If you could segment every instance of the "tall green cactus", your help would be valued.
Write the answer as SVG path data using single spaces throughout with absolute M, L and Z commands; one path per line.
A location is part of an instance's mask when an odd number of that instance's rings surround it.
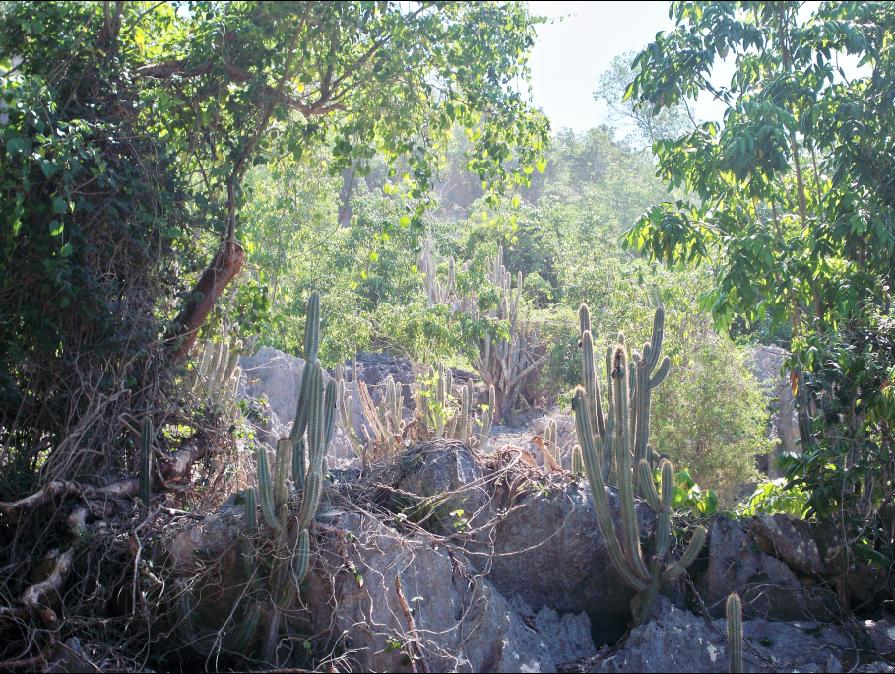
M 648 444 L 652 391 L 663 382 L 670 368 L 670 359 L 666 356 L 659 365 L 660 354 L 664 339 L 665 308 L 661 306 L 656 309 L 650 342 L 643 345 L 642 354 L 636 352 L 632 354 L 632 362 L 625 366 L 629 369 L 628 388 L 630 413 L 629 418 L 629 430 L 633 438 L 631 447 L 633 466 L 638 466 L 641 460 L 647 460 L 651 468 L 657 468 L 654 452 Z M 591 432 L 604 442 L 606 437 L 607 420 L 594 360 L 594 341 L 592 333 L 590 310 L 586 304 L 582 304 L 579 310 L 582 354 L 582 379 L 593 427 Z M 608 446 L 603 458 L 604 481 L 613 485 L 617 479 L 617 464 L 614 449 Z M 608 407 L 612 407 L 615 393 L 611 375 L 613 367 L 611 363 L 613 351 L 612 346 L 606 352 L 606 370 L 608 382 Z M 636 492 L 640 494 L 639 475 L 635 475 Z M 624 334 L 619 334 L 618 343 L 624 347 Z
M 740 598 L 737 593 L 733 593 L 728 597 L 726 608 L 728 643 L 729 671 L 733 674 L 742 674 L 743 670 L 742 648 L 743 640 L 742 610 Z
M 668 359 L 654 375 L 662 342 L 664 314 L 661 308 L 657 311 L 652 340 L 644 348 L 644 354 L 635 354 L 630 365 L 622 337 L 609 353 L 608 368 L 610 383 L 608 413 L 601 423 L 592 416 L 599 408 L 588 395 L 586 386 L 577 388 L 573 401 L 577 432 L 585 468 L 592 490 L 600 528 L 605 539 L 612 564 L 625 581 L 638 592 L 639 608 L 636 613 L 637 625 L 647 621 L 662 584 L 674 580 L 695 560 L 705 541 L 706 529 L 698 526 L 680 559 L 671 559 L 671 517 L 673 502 L 673 465 L 665 459 L 659 465 L 662 478 L 662 493 L 657 492 L 646 436 L 640 435 L 649 430 L 650 389 L 658 385 L 668 372 Z M 641 548 L 635 501 L 639 492 L 657 515 L 654 551 L 647 557 Z M 607 476 L 611 474 L 606 465 L 609 459 L 614 460 L 621 514 L 621 531 L 617 533 L 606 494 Z M 585 348 L 592 343 L 590 329 L 585 329 L 582 344 Z M 589 325 L 589 312 L 582 310 L 582 327 Z M 598 451 L 598 440 L 603 442 Z
M 281 609 L 293 599 L 309 568 L 310 530 L 320 502 L 325 470 L 325 456 L 334 431 L 338 389 L 335 380 L 325 380 L 324 371 L 316 357 L 319 344 L 319 296 L 314 292 L 308 303 L 303 355 L 308 359 L 302 378 L 291 434 L 277 442 L 272 475 L 268 465 L 267 450 L 260 446 L 257 451 L 257 488 L 264 520 L 271 529 L 275 553 L 270 578 L 270 595 L 273 601 L 264 647 L 265 659 L 271 662 L 275 652 L 281 618 Z M 288 477 L 291 468 L 294 489 L 303 493 L 297 518 L 288 515 Z M 248 613 L 247 619 L 254 619 L 254 613 Z

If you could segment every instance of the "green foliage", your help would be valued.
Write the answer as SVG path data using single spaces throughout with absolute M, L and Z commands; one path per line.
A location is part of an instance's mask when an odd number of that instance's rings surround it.
M 711 489 L 703 491 L 692 477 L 689 470 L 685 468 L 672 474 L 674 483 L 672 504 L 675 509 L 686 509 L 696 516 L 710 516 L 718 512 L 718 496 L 716 491 Z
M 300 331 L 301 298 L 321 280 L 339 279 L 328 308 L 342 317 L 332 323 L 320 355 L 330 363 L 370 338 L 369 319 L 351 308 L 356 297 L 375 307 L 390 290 L 392 271 L 403 267 L 380 246 L 398 231 L 418 229 L 447 139 L 457 128 L 468 138 L 462 157 L 489 193 L 529 183 L 547 139 L 547 123 L 523 94 L 536 21 L 523 3 L 404 4 L 400 3 L 205 2 L 3 3 L 0 15 L 0 93 L 3 121 L 0 137 L 0 326 L 0 445 L 14 447 L 16 468 L 31 476 L 68 428 L 90 429 L 72 443 L 79 460 L 61 462 L 57 476 L 51 451 L 44 477 L 75 478 L 84 458 L 84 474 L 121 468 L 127 407 L 158 393 L 146 384 L 167 367 L 168 349 L 153 344 L 163 335 L 177 336 L 192 316 L 206 322 L 192 288 L 216 248 L 233 254 L 242 246 L 258 275 L 221 298 L 204 328 L 204 336 L 237 323 L 244 335 L 273 334 L 286 347 Z M 295 246 L 326 239 L 323 229 L 334 202 L 327 177 L 350 167 L 362 176 L 381 161 L 402 212 L 340 237 L 347 251 L 353 237 L 378 228 L 378 239 L 363 242 L 370 266 L 345 276 L 337 265 L 328 278 L 309 273 L 297 284 L 290 279 L 293 256 L 311 257 L 312 246 Z M 97 399 L 121 401 L 82 424 L 82 387 Z M 274 184 L 302 165 L 317 176 L 297 192 Z M 274 218 L 287 211 L 290 225 L 295 212 L 308 214 L 301 230 Z M 245 177 L 269 164 L 267 186 Z M 263 212 L 264 201 L 275 206 L 270 216 Z
M 758 513 L 773 514 L 781 513 L 803 518 L 808 510 L 809 494 L 800 488 L 789 486 L 784 478 L 780 478 L 760 483 L 749 498 L 742 505 L 737 508 L 737 515 L 744 517 L 750 517 Z
M 893 155 L 889 144 L 895 127 L 893 107 L 881 105 L 895 72 L 895 59 L 889 46 L 895 31 L 895 12 L 889 3 L 823 3 L 806 13 L 795 3 L 683 2 L 671 6 L 676 30 L 661 35 L 635 59 L 636 74 L 625 96 L 655 113 L 708 92 L 724 105 L 724 125 L 708 122 L 679 139 L 658 141 L 654 146 L 660 173 L 669 186 L 685 190 L 689 196 L 652 208 L 629 233 L 628 242 L 652 257 L 677 265 L 711 260 L 715 282 L 710 305 L 718 322 L 791 338 L 791 367 L 799 411 L 802 457 L 789 463 L 789 482 L 809 492 L 811 513 L 837 516 L 855 535 L 869 524 L 880 545 L 893 545 L 877 512 L 881 495 L 892 493 L 891 410 L 883 405 L 870 414 L 895 360 L 888 346 L 895 228 L 895 193 L 892 189 Z M 735 65 L 729 82 L 717 84 L 710 73 L 721 58 Z M 838 64 L 844 54 L 859 60 L 856 73 L 847 77 Z

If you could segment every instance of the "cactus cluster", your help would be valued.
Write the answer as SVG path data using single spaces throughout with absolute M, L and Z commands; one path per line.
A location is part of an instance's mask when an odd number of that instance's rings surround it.
M 512 284 L 512 276 L 503 265 L 503 247 L 499 246 L 496 257 L 491 261 L 488 279 L 499 291 L 497 309 L 491 313 L 490 318 L 507 323 L 508 330 L 505 337 L 494 339 L 488 332 L 479 341 L 478 352 L 472 363 L 486 385 L 495 387 L 494 419 L 500 420 L 510 413 L 518 396 L 525 377 L 542 363 L 547 356 L 537 354 L 537 347 L 540 340 L 538 332 L 524 317 L 520 309 L 521 294 L 523 279 L 521 272 L 517 274 L 515 289 Z
M 235 413 L 235 398 L 241 373 L 238 363 L 239 354 L 242 349 L 242 341 L 236 341 L 231 350 L 224 341 L 216 342 L 205 340 L 195 366 L 187 375 L 183 383 L 183 390 L 198 398 L 206 400 L 214 407 L 221 410 L 228 416 L 232 417 Z
M 319 296 L 314 292 L 308 301 L 303 353 L 307 362 L 302 378 L 291 433 L 277 442 L 271 470 L 267 449 L 263 446 L 256 447 L 257 487 L 251 487 L 243 492 L 247 532 L 253 536 L 258 530 L 257 507 L 259 503 L 263 519 L 270 531 L 269 537 L 274 551 L 267 593 L 272 603 L 264 646 L 264 658 L 270 662 L 274 655 L 281 619 L 281 609 L 293 600 L 309 568 L 310 554 L 310 529 L 319 505 L 325 473 L 325 455 L 334 431 L 337 389 L 336 382 L 326 377 L 317 357 L 319 342 Z M 261 615 L 259 601 L 253 599 L 235 630 L 249 640 L 257 630 Z M 290 516 L 288 509 L 290 471 L 294 491 L 301 494 L 301 504 L 297 516 Z M 259 560 L 257 552 L 250 546 L 243 552 L 253 576 Z
M 663 382 L 670 369 L 670 359 L 666 356 L 659 365 L 660 354 L 664 338 L 664 308 L 660 306 L 656 312 L 650 341 L 643 346 L 642 353 L 633 352 L 632 357 L 633 362 L 626 366 L 629 370 L 630 421 L 629 427 L 634 440 L 632 448 L 634 466 L 638 466 L 641 460 L 645 460 L 654 471 L 658 465 L 658 457 L 648 442 L 652 391 Z M 621 346 L 627 359 L 624 335 L 619 333 L 617 344 L 608 346 L 606 353 L 607 399 L 605 412 L 603 398 L 596 369 L 590 311 L 587 304 L 582 304 L 579 310 L 582 358 L 582 383 L 593 425 L 591 431 L 592 435 L 598 436 L 601 444 L 606 445 L 608 418 L 608 410 L 613 404 L 614 387 L 612 381 L 614 352 Z M 613 450 L 610 446 L 603 454 L 603 480 L 610 484 L 616 484 L 617 464 Z M 635 476 L 635 483 L 639 483 L 639 476 Z
M 504 251 L 502 245 L 494 258 L 489 261 L 487 279 L 498 292 L 497 307 L 486 314 L 491 321 L 503 323 L 507 329 L 503 336 L 495 337 L 487 332 L 478 341 L 478 352 L 472 364 L 486 385 L 495 389 L 495 396 L 489 411 L 493 420 L 501 421 L 512 409 L 526 376 L 541 364 L 546 356 L 537 354 L 541 339 L 538 332 L 525 318 L 521 306 L 523 278 L 521 271 L 514 279 L 503 264 Z M 431 240 L 427 238 L 422 245 L 420 264 L 429 305 L 446 304 L 455 312 L 461 311 L 476 319 L 482 318 L 476 293 L 462 294 L 456 283 L 454 260 L 450 259 L 447 283 L 442 286 L 436 275 Z
M 541 446 L 545 468 L 557 468 L 561 465 L 559 448 L 557 444 L 557 428 L 555 420 L 549 419 L 547 423 L 543 434 Z
M 656 371 L 664 332 L 664 310 L 660 307 L 656 313 L 652 337 L 641 354 L 635 353 L 629 366 L 627 349 L 622 338 L 608 351 L 607 363 L 609 386 L 605 416 L 593 364 L 593 345 L 588 308 L 583 304 L 580 314 L 583 331 L 582 341 L 585 383 L 577 389 L 573 400 L 578 438 L 585 470 L 589 478 L 599 522 L 613 566 L 625 581 L 638 592 L 639 607 L 636 618 L 638 625 L 647 620 L 662 584 L 676 579 L 695 560 L 705 541 L 706 530 L 698 526 L 680 559 L 671 559 L 671 521 L 674 483 L 672 462 L 663 459 L 658 465 L 661 475 L 661 495 L 654 481 L 654 453 L 648 443 L 650 392 L 666 377 L 670 364 L 667 358 Z M 642 497 L 657 515 L 654 551 L 646 556 L 641 546 L 635 502 L 637 496 Z M 617 482 L 621 513 L 621 532 L 616 532 L 606 493 L 606 485 L 611 477 Z
M 451 369 L 440 364 L 436 367 L 429 367 L 418 379 L 414 392 L 416 408 L 416 423 L 425 436 L 459 440 L 466 443 L 475 438 L 479 447 L 483 447 L 490 432 L 494 405 L 495 391 L 493 386 L 489 386 L 489 399 L 487 404 L 482 406 L 478 420 L 473 412 L 474 406 L 475 390 L 471 381 L 460 387 L 459 399 L 454 393 L 454 377 Z
M 728 643 L 729 671 L 733 674 L 739 674 L 743 672 L 742 646 L 743 640 L 742 610 L 740 596 L 736 593 L 732 593 L 728 598 L 726 605 L 726 615 L 727 621 Z

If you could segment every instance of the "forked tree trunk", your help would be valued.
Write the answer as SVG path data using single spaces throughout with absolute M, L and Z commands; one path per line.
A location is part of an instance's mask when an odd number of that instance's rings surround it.
M 172 343 L 172 360 L 175 364 L 183 361 L 189 353 L 196 339 L 198 332 L 231 280 L 237 275 L 243 266 L 245 254 L 241 246 L 237 242 L 229 241 L 222 244 L 212 262 L 202 275 L 175 321 Z

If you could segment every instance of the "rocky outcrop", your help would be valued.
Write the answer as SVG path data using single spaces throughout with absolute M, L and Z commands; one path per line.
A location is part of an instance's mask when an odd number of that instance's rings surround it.
M 312 633 L 330 636 L 354 671 L 391 672 L 425 671 L 418 661 L 423 660 L 428 671 L 555 672 L 561 662 L 595 653 L 587 615 L 559 615 L 547 608 L 536 611 L 517 600 L 509 601 L 486 579 L 476 574 L 462 553 L 420 538 L 403 536 L 376 519 L 356 512 L 340 516 L 336 526 L 347 533 L 330 537 L 322 546 L 304 598 L 310 610 Z
M 287 354 L 271 347 L 260 347 L 253 355 L 240 357 L 239 362 L 242 373 L 242 379 L 240 387 L 240 396 L 248 399 L 266 397 L 273 411 L 282 423 L 286 424 L 290 423 L 295 414 L 298 392 L 305 363 L 303 359 Z
M 390 505 L 401 504 L 403 517 L 412 512 L 416 520 L 437 533 L 458 535 L 472 565 L 506 597 L 517 597 L 537 611 L 545 607 L 562 614 L 587 612 L 591 617 L 594 637 L 598 643 L 609 643 L 621 637 L 631 619 L 630 602 L 635 595 L 613 568 L 598 524 L 591 492 L 585 481 L 569 474 L 549 475 L 518 459 L 518 452 L 510 452 L 505 462 L 484 466 L 482 459 L 460 442 L 435 441 L 421 444 L 397 458 L 388 481 L 397 489 Z M 651 512 L 645 505 L 639 509 L 642 531 L 647 537 L 653 525 Z M 617 494 L 610 488 L 609 502 L 616 506 Z M 414 501 L 407 495 L 413 495 L 435 501 Z
M 610 561 L 604 538 L 600 530 L 591 493 L 585 482 L 568 476 L 554 476 L 541 485 L 531 484 L 514 498 L 504 501 L 492 527 L 479 537 L 488 541 L 487 545 L 478 545 L 472 560 L 505 595 L 518 596 L 535 608 L 548 607 L 560 612 L 586 612 L 591 616 L 596 643 L 611 643 L 621 636 L 631 620 L 631 601 L 635 594 L 616 572 Z M 643 505 L 638 512 L 644 536 L 652 530 L 651 511 Z M 617 527 L 620 516 L 616 491 L 609 489 L 609 504 L 614 507 Z
M 742 599 L 744 616 L 776 620 L 812 620 L 829 621 L 841 618 L 834 592 L 816 578 L 799 576 L 784 560 L 766 552 L 745 523 L 718 516 L 710 529 L 708 569 L 696 580 L 696 587 L 712 616 L 723 616 L 726 599 L 731 592 L 738 592 Z M 807 550 L 810 546 L 808 539 L 792 543 L 796 549 L 800 545 Z
M 577 664 L 576 671 L 599 672 L 729 672 L 725 620 L 709 621 L 687 611 L 678 609 L 666 602 L 655 620 L 634 629 L 619 648 L 605 649 L 596 657 Z M 863 639 L 858 631 L 838 626 L 811 622 L 785 623 L 755 619 L 744 621 L 744 672 L 829 672 L 858 671 L 891 672 L 895 669 L 878 658 L 882 655 L 871 647 L 862 647 Z

